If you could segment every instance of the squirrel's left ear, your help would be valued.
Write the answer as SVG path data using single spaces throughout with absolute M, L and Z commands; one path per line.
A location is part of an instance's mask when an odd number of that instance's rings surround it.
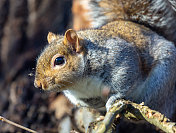
M 49 44 L 58 37 L 57 36 L 57 35 L 51 32 L 49 32 L 47 36 L 47 39 Z
M 66 31 L 64 37 L 64 43 L 65 45 L 69 45 L 74 49 L 72 50 L 76 50 L 74 51 L 78 53 L 81 52 L 81 48 L 78 36 L 76 33 L 77 32 L 71 29 L 70 29 Z

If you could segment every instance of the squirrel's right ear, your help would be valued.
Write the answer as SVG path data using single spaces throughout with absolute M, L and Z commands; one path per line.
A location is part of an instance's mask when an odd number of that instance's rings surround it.
M 64 44 L 67 45 L 71 46 L 73 49 L 74 50 L 76 50 L 74 51 L 78 53 L 81 52 L 82 48 L 81 44 L 80 46 L 79 38 L 76 32 L 77 31 L 75 31 L 71 29 L 70 29 L 66 31 L 64 37 Z
M 58 37 L 57 36 L 57 35 L 51 32 L 49 32 L 47 36 L 47 39 L 49 44 Z

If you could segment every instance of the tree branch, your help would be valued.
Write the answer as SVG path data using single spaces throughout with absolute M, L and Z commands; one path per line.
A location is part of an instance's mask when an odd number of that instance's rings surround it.
M 101 133 L 108 132 L 112 130 L 112 125 L 114 121 L 117 117 L 126 117 L 127 119 L 144 120 L 145 120 L 155 126 L 168 133 L 176 133 L 176 123 L 172 122 L 162 114 L 154 110 L 152 110 L 148 107 L 143 104 L 137 104 L 130 101 L 122 100 L 117 100 L 113 105 L 110 110 L 106 113 L 104 120 L 97 122 L 91 123 L 89 127 L 88 132 L 93 133 Z
M 0 115 L 0 120 L 3 122 L 5 122 L 12 125 L 27 131 L 33 133 L 38 133 L 35 131 L 20 125 L 5 118 L 1 116 Z

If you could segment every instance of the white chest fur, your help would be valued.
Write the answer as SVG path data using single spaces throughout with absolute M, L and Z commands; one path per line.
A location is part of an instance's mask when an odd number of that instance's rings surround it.
M 76 105 L 87 106 L 93 106 L 95 108 L 99 108 L 99 107 L 104 105 L 106 100 L 102 95 L 102 90 L 105 86 L 102 81 L 103 80 L 93 77 L 88 77 L 90 78 L 86 78 L 79 81 L 73 86 L 67 90 L 64 91 L 65 96 L 68 97 L 68 98 L 72 103 Z

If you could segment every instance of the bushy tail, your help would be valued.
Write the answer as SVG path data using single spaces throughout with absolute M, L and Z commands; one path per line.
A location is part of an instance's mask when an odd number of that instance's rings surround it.
M 155 31 L 159 34 L 176 43 L 176 0 L 79 0 L 85 8 L 87 11 L 85 14 L 90 23 L 90 27 L 95 28 L 100 27 L 105 24 L 112 21 L 120 19 L 132 21 L 137 23 L 142 24 L 150 28 Z

